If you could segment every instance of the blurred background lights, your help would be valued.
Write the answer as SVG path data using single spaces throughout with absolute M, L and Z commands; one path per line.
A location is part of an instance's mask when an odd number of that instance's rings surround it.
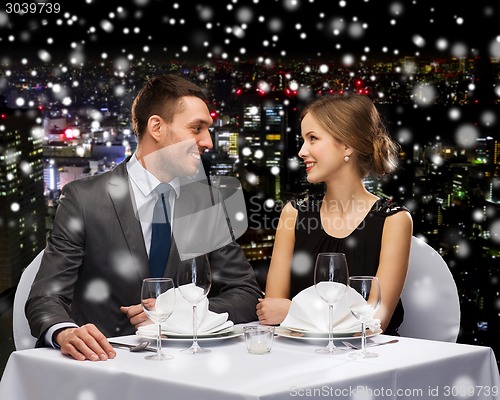
M 415 85 L 412 93 L 413 99 L 415 103 L 422 106 L 426 106 L 434 103 L 437 95 L 437 91 L 433 85 L 429 84 L 418 84 Z
M 33 171 L 32 165 L 28 162 L 23 160 L 19 164 L 19 166 L 22 171 L 25 175 L 28 175 L 32 173 Z
M 350 55 L 351 54 L 347 54 L 342 57 L 342 63 L 346 66 L 350 66 L 354 64 L 355 60 L 354 56 Z
M 455 139 L 456 143 L 462 147 L 467 148 L 471 148 L 475 146 L 476 140 L 479 136 L 478 129 L 474 125 L 470 124 L 462 124 L 457 130 L 455 134 Z
M 484 214 L 482 210 L 480 209 L 475 209 L 472 214 L 472 217 L 473 221 L 478 222 L 482 222 L 484 219 Z
M 409 130 L 411 129 L 403 128 L 398 131 L 396 135 L 398 142 L 402 144 L 411 143 L 413 139 L 413 136 L 411 131 Z
M 495 112 L 489 110 L 482 113 L 481 112 L 480 118 L 481 124 L 485 126 L 491 126 L 495 124 L 497 118 Z
M 246 179 L 250 184 L 254 185 L 258 184 L 258 182 L 259 180 L 257 175 L 253 173 L 247 173 L 246 175 Z
M 449 44 L 448 45 L 448 40 L 444 38 L 439 38 L 436 42 L 436 48 L 439 50 L 443 51 L 447 49 Z
M 414 35 L 412 38 L 413 43 L 418 47 L 424 47 L 426 43 L 425 39 L 420 35 Z
M 448 112 L 448 116 L 451 120 L 455 120 L 455 121 L 460 119 L 461 115 L 461 111 L 459 108 L 453 107 L 455 108 L 451 108 Z
M 489 228 L 490 233 L 490 237 L 492 241 L 498 244 L 500 244 L 500 220 L 495 220 L 497 221 L 492 222 Z
M 257 159 L 262 159 L 264 156 L 264 152 L 260 149 L 259 149 L 254 152 L 254 157 Z
M 393 2 L 389 7 L 390 14 L 396 17 L 402 15 L 404 8 L 403 3 L 399 2 Z
M 299 168 L 300 164 L 299 160 L 296 158 L 292 158 L 288 160 L 288 166 L 290 170 L 297 170 Z
M 266 200 L 264 204 L 267 209 L 269 209 L 269 210 L 274 208 L 275 204 L 276 204 L 274 199 L 269 198 L 269 199 Z

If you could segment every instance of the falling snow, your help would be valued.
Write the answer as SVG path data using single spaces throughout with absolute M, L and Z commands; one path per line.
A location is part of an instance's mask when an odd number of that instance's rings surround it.
M 301 276 L 307 275 L 311 273 L 314 269 L 314 260 L 312 260 L 310 255 L 306 253 L 301 253 L 299 252 L 294 254 L 292 265 L 292 270 L 294 274 Z
M 110 289 L 108 284 L 103 280 L 98 279 L 94 279 L 88 283 L 84 291 L 83 295 L 86 300 L 90 302 L 101 303 L 105 303 L 109 299 L 110 293 Z
M 217 65 L 227 62 L 256 64 L 255 72 L 241 87 L 247 91 L 274 92 L 279 85 L 292 91 L 299 101 L 307 102 L 317 93 L 339 92 L 356 79 L 362 82 L 358 90 L 366 90 L 384 107 L 390 102 L 391 91 L 408 94 L 405 103 L 391 115 L 390 129 L 405 153 L 416 155 L 403 163 L 402 168 L 415 168 L 417 175 L 422 163 L 430 162 L 434 174 L 441 174 L 448 157 L 465 158 L 485 132 L 498 137 L 500 86 L 498 79 L 489 83 L 489 93 L 496 101 L 492 106 L 483 104 L 478 81 L 475 77 L 457 74 L 446 86 L 434 81 L 433 74 L 446 74 L 449 67 L 432 60 L 454 58 L 458 62 L 486 55 L 498 62 L 500 58 L 500 26 L 496 23 L 500 10 L 496 5 L 457 3 L 452 13 L 444 2 L 434 1 L 434 8 L 421 1 L 358 2 L 317 0 L 313 1 L 299 0 L 203 2 L 162 2 L 151 0 L 137 0 L 116 4 L 87 0 L 77 7 L 73 2 L 65 2 L 61 13 L 30 18 L 0 11 L 0 91 L 15 91 L 11 103 L 18 107 L 33 107 L 33 89 L 45 93 L 44 104 L 70 112 L 82 99 L 78 98 L 86 84 L 84 75 L 90 71 L 107 71 L 92 82 L 95 94 L 85 93 L 86 106 L 79 111 L 91 118 L 91 129 L 101 130 L 106 118 L 98 103 L 101 97 L 119 98 L 122 109 L 129 109 L 135 88 L 146 78 L 180 64 L 179 70 L 203 83 L 209 81 Z M 500 247 L 500 221 L 494 201 L 500 201 L 500 179 L 492 178 L 488 195 L 497 197 L 457 217 L 456 224 L 447 233 L 452 255 L 458 260 L 470 259 L 477 250 L 473 240 L 465 239 L 460 225 L 480 225 L 479 235 Z M 399 194 L 414 193 L 416 198 L 406 198 L 404 203 L 412 213 L 419 213 L 420 203 L 436 204 L 435 210 L 423 216 L 429 224 L 441 218 L 437 205 L 447 204 L 448 211 L 456 206 L 449 199 L 437 198 L 427 194 L 426 181 L 404 182 L 395 176 L 389 182 Z M 380 56 L 394 59 L 394 69 L 386 72 L 398 76 L 394 80 L 381 82 L 376 74 L 370 75 Z M 3 156 L 19 168 L 8 177 L 8 182 L 31 173 L 30 163 L 7 151 Z M 110 293 L 102 281 L 94 281 L 86 289 L 86 296 L 94 301 L 105 302 Z M 112 266 L 123 279 L 133 261 L 127 253 L 113 255 Z M 303 162 L 295 156 L 285 160 L 286 168 L 271 166 L 268 172 L 277 177 L 287 169 L 299 174 Z M 295 273 L 308 274 L 313 261 L 298 253 L 292 267 Z M 241 178 L 251 187 L 257 188 L 262 178 L 256 173 L 250 172 Z M 244 146 L 241 154 L 259 160 L 266 154 L 261 150 Z M 75 219 L 67 221 L 69 229 L 81 232 L 83 221 Z M 442 147 L 454 148 L 448 154 L 427 145 L 431 139 Z M 20 200 L 7 205 L 14 214 L 24 205 Z M 92 400 L 95 396 L 90 390 L 79 394 L 79 400 Z M 36 81 L 39 86 L 28 90 L 18 76 L 28 81 Z M 42 139 L 43 128 L 33 128 L 31 138 Z M 277 202 L 264 196 L 268 208 L 278 207 Z M 191 72 L 190 61 L 201 66 L 202 72 Z M 471 111 L 461 107 L 466 100 L 477 106 Z M 455 385 L 473 384 L 465 377 Z M 217 368 L 225 368 L 224 360 L 217 360 Z M 126 191 L 112 194 L 125 197 Z M 116 192 L 123 184 L 109 189 Z M 280 70 L 280 84 L 275 81 Z M 235 68 L 236 77 L 242 72 Z M 484 174 L 476 179 L 484 181 Z M 444 140 L 433 140 L 438 135 Z M 440 112 L 431 112 L 435 106 Z

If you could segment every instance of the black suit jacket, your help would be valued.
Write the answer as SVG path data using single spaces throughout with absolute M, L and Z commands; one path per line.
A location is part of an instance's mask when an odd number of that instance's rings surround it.
M 126 160 L 110 172 L 74 181 L 64 186 L 52 229 L 40 267 L 26 304 L 26 313 L 33 335 L 41 340 L 47 329 L 57 323 L 74 322 L 79 325 L 94 323 L 107 337 L 134 333 L 134 328 L 118 307 L 139 304 L 142 280 L 149 275 L 148 259 L 140 222 L 135 212 L 126 166 Z M 223 247 L 209 253 L 211 264 L 213 281 L 209 297 L 209 308 L 215 312 L 228 312 L 230 321 L 240 323 L 256 320 L 255 307 L 261 294 L 254 272 L 237 243 L 232 241 Z M 193 188 L 188 185 L 186 190 L 182 189 L 174 209 L 184 213 L 194 201 Z M 174 240 L 165 274 L 175 279 L 179 257 Z

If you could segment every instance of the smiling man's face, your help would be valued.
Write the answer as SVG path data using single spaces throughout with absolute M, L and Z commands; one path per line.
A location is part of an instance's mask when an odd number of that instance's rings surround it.
M 207 106 L 203 100 L 193 96 L 187 96 L 180 99 L 179 111 L 175 113 L 172 122 L 169 124 L 163 121 L 161 129 L 161 136 L 158 144 L 160 149 L 149 155 L 144 160 L 147 167 L 160 181 L 167 182 L 176 177 L 197 175 L 201 164 L 201 155 L 205 151 L 212 148 L 213 144 L 209 129 L 213 123 Z
M 212 148 L 213 146 L 209 130 L 213 123 L 213 119 L 210 115 L 208 108 L 204 101 L 197 97 L 191 96 L 187 96 L 180 99 L 179 111 L 175 113 L 171 124 L 166 127 L 166 134 L 162 136 L 161 147 L 172 145 L 190 139 L 194 139 L 197 148 L 197 152 L 201 154 L 206 150 Z

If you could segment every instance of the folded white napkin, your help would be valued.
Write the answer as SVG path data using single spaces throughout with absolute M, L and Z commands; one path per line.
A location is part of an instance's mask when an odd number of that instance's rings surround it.
M 305 289 L 293 297 L 289 311 L 281 326 L 288 328 L 297 329 L 313 332 L 328 332 L 329 317 L 328 314 L 328 305 L 319 295 L 315 287 L 312 286 Z M 341 294 L 339 300 L 334 306 L 333 333 L 353 333 L 361 331 L 361 322 L 353 316 L 348 305 L 348 301 L 357 306 L 366 307 L 370 307 L 357 291 L 347 286 L 346 294 Z M 374 331 L 380 328 L 380 320 L 371 316 L 366 317 L 366 325 L 370 330 Z M 337 290 L 342 293 L 345 287 L 343 285 L 333 289 L 333 291 Z M 329 296 L 336 297 L 335 293 L 330 291 Z
M 175 290 L 175 304 L 173 312 L 166 322 L 162 323 L 162 332 L 167 333 L 186 334 L 193 335 L 193 308 L 191 303 L 187 301 L 181 293 L 178 288 L 169 290 Z M 197 330 L 198 334 L 205 334 L 215 332 L 230 327 L 234 325 L 232 321 L 228 320 L 228 313 L 217 313 L 213 312 L 208 309 L 209 301 L 206 297 L 197 304 Z M 138 328 L 138 333 L 143 334 L 155 334 L 157 330 L 156 325 L 146 325 Z M 188 288 L 193 296 L 199 288 L 193 286 L 193 288 Z M 158 297 L 157 301 L 161 302 L 162 296 L 167 296 L 168 292 Z

